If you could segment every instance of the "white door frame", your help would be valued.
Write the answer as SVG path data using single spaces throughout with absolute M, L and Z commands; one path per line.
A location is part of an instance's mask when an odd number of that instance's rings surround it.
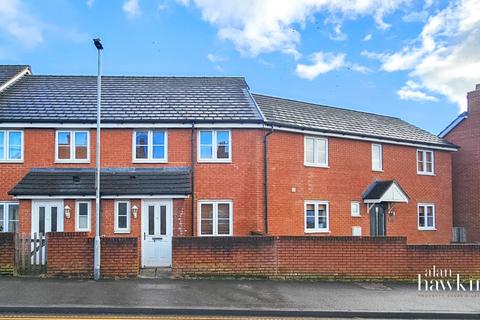
M 146 231 L 146 223 L 148 216 L 147 206 L 153 203 L 154 204 L 166 205 L 167 211 L 166 209 L 167 219 L 167 235 L 170 234 L 170 238 L 173 238 L 173 199 L 162 199 L 141 199 L 141 231 L 140 235 L 141 239 L 141 256 L 142 254 L 141 262 L 141 266 L 145 268 L 144 255 L 145 237 L 144 235 Z M 170 255 L 172 254 L 172 250 L 170 247 Z M 170 240 L 170 245 L 172 243 Z M 171 262 L 171 256 L 170 257 Z
M 38 230 L 39 216 L 39 210 L 38 210 L 41 205 L 50 206 L 55 204 L 58 205 L 59 209 L 57 213 L 57 231 L 63 232 L 64 228 L 64 200 L 55 200 L 48 199 L 44 200 L 32 200 L 31 221 L 31 232 L 32 236 L 36 231 L 38 235 Z M 45 233 L 50 232 L 45 230 Z

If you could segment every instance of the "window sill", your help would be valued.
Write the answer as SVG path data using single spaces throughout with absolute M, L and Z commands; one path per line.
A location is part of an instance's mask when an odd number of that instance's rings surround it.
M 435 176 L 435 173 L 427 173 L 417 172 L 417 175 L 428 176 Z
M 363 216 L 361 215 L 351 215 L 352 218 L 360 218 Z
M 0 160 L 0 163 L 6 163 L 19 164 L 24 163 L 24 160 Z
M 305 230 L 303 231 L 307 234 L 316 234 L 314 233 L 322 234 L 320 233 L 327 234 L 332 232 L 329 230 Z
M 382 173 L 385 171 L 383 169 L 379 170 L 372 169 L 372 172 Z
M 198 163 L 232 163 L 232 160 L 230 159 L 228 160 L 197 160 Z
M 73 164 L 82 163 L 89 164 L 90 162 L 90 160 L 61 160 L 57 159 L 56 158 L 55 163 L 67 164 L 69 163 Z
M 331 168 L 327 165 L 313 164 L 308 163 L 304 163 L 304 166 L 307 167 L 322 168 Z
M 165 160 L 158 159 L 157 161 L 157 159 L 147 160 L 148 159 L 144 160 L 135 159 L 131 161 L 133 162 L 131 163 L 168 163 L 168 160 L 165 159 Z
M 117 234 L 129 234 L 130 232 L 130 230 L 115 230 L 114 233 Z
M 211 235 L 199 234 L 196 236 L 201 237 L 232 237 L 232 234 L 224 235 Z
M 418 228 L 418 231 L 437 231 L 437 229 L 435 228 Z
M 89 232 L 92 230 L 88 229 L 75 229 L 75 232 Z

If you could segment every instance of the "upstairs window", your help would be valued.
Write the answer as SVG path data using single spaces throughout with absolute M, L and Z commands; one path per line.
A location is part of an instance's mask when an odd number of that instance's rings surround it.
M 134 131 L 134 143 L 133 160 L 136 162 L 167 162 L 167 135 L 166 131 L 162 130 L 140 130 L 138 131 Z
M 199 162 L 227 162 L 231 161 L 231 134 L 229 130 L 199 130 L 198 158 Z
M 89 162 L 89 131 L 62 131 L 56 131 L 56 162 Z
M 418 204 L 418 229 L 421 230 L 435 230 L 435 205 L 433 204 Z
M 417 150 L 417 173 L 423 175 L 433 175 L 434 173 L 434 155 L 433 151 L 427 150 Z
M 326 201 L 305 201 L 304 215 L 305 215 L 305 233 L 318 232 L 329 232 L 329 203 Z
M 373 144 L 371 145 L 372 163 L 372 170 L 375 171 L 383 171 L 382 146 L 381 144 Z
M 8 162 L 10 161 L 15 162 L 23 160 L 23 131 L 11 130 L 0 130 L 0 162 Z
M 326 138 L 310 137 L 305 137 L 304 144 L 304 164 L 307 166 L 328 167 L 328 141 Z

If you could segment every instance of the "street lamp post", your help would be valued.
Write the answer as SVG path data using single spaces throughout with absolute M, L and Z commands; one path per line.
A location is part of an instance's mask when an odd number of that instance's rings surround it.
M 98 39 L 93 39 L 95 47 L 97 48 L 98 54 L 98 64 L 97 87 L 97 107 L 96 130 L 96 159 L 95 182 L 96 195 L 95 226 L 94 253 L 94 279 L 99 281 L 100 277 L 100 230 L 100 171 L 101 167 L 100 162 L 100 135 L 101 113 L 101 82 L 102 62 L 102 58 L 101 54 L 103 49 L 101 42 L 101 40 L 97 38 Z

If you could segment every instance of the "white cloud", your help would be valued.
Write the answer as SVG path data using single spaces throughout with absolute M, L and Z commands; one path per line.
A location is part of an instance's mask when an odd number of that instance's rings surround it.
M 346 38 L 341 31 L 341 22 L 345 19 L 354 19 L 360 16 L 372 16 L 378 28 L 385 29 L 390 26 L 383 21 L 384 17 L 410 0 L 391 0 L 387 1 L 379 0 L 350 1 L 346 0 L 297 0 L 293 1 L 265 0 L 260 1 L 256 0 L 177 0 L 180 4 L 187 5 L 194 3 L 201 11 L 203 19 L 218 28 L 218 35 L 220 39 L 231 41 L 242 54 L 249 56 L 255 56 L 259 54 L 277 51 L 292 55 L 297 59 L 301 58 L 297 48 L 301 40 L 301 36 L 298 30 L 305 28 L 307 22 L 315 13 L 324 13 L 329 19 L 333 25 L 333 39 L 342 40 Z M 337 20 L 336 16 L 342 17 Z
M 139 0 L 126 0 L 123 4 L 122 8 L 125 13 L 131 18 L 141 15 L 142 12 L 141 11 L 139 4 Z
M 421 90 L 421 86 L 413 81 L 410 80 L 406 82 L 406 83 L 402 88 L 397 91 L 397 95 L 403 100 L 426 101 L 432 101 L 434 102 L 439 100 L 435 97 L 427 94 Z
M 372 34 L 367 34 L 363 39 L 363 41 L 370 41 L 372 38 Z
M 92 7 L 95 1 L 96 0 L 87 0 L 86 3 L 86 4 L 90 9 Z
M 424 10 L 422 11 L 416 12 L 412 12 L 402 17 L 402 20 L 409 23 L 412 22 L 426 22 L 427 19 L 429 15 L 428 11 Z
M 228 57 L 223 56 L 219 55 L 211 54 L 211 53 L 207 55 L 207 59 L 211 62 L 214 63 L 221 62 L 225 62 L 229 60 Z
M 446 96 L 450 101 L 458 104 L 462 110 L 466 110 L 466 102 L 465 93 L 473 88 L 474 84 L 480 82 L 480 15 L 477 10 L 480 6 L 480 0 L 459 0 L 448 4 L 445 8 L 430 16 L 416 39 L 397 52 L 391 53 L 375 53 L 367 52 L 361 53 L 368 57 L 380 60 L 382 64 L 381 69 L 388 72 L 401 71 L 409 71 L 410 77 L 418 82 L 424 88 L 432 92 Z
M 316 52 L 310 58 L 312 64 L 298 64 L 296 68 L 296 73 L 299 77 L 311 80 L 322 74 L 335 70 L 339 69 L 345 66 L 345 54 L 338 54 L 336 55 L 332 53 Z
M 20 0 L 2 0 L 0 3 L 0 31 L 7 34 L 28 47 L 35 47 L 43 42 L 43 33 L 44 25 L 33 16 Z

